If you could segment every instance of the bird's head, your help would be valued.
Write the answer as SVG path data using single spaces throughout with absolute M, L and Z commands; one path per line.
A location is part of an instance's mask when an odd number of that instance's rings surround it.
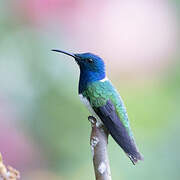
M 75 59 L 81 70 L 84 70 L 94 72 L 99 72 L 99 73 L 104 71 L 104 65 L 105 67 L 103 60 L 98 56 L 91 53 L 84 53 L 80 54 L 75 54 L 76 59 L 75 57 Z
M 100 80 L 104 78 L 105 76 L 105 66 L 103 60 L 98 56 L 91 53 L 89 53 L 75 54 L 59 50 L 52 49 L 54 50 L 51 51 L 54 51 L 62 53 L 70 56 L 74 58 L 77 64 L 79 65 L 81 73 L 82 74 L 85 76 L 89 76 L 90 80 Z

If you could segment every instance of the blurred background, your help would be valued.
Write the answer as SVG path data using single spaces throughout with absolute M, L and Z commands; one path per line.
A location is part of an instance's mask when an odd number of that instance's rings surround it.
M 77 91 L 78 85 L 79 69 L 71 57 L 51 52 L 52 47 L 76 53 L 87 52 L 92 52 L 99 55 L 105 60 L 108 76 L 119 91 L 126 104 L 132 128 L 139 148 L 144 156 L 145 160 L 134 166 L 112 139 L 110 137 L 108 149 L 112 175 L 112 179 L 135 180 L 150 179 L 167 180 L 171 179 L 176 180 L 180 179 L 180 90 L 180 34 L 179 30 L 180 14 L 180 0 L 122 0 L 116 1 L 98 0 L 25 0 L 0 0 L 0 136 L 0 151 L 4 158 L 5 163 L 14 167 L 20 171 L 23 180 L 41 179 L 46 180 L 94 180 L 94 174 L 92 162 L 92 157 L 89 144 L 89 139 L 91 128 L 87 118 L 89 114 L 85 107 L 80 102 Z

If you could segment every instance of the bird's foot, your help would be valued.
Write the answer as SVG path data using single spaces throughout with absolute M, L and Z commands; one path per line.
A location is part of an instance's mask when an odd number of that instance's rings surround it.
M 94 116 L 88 116 L 88 120 L 90 121 L 92 126 L 97 126 L 95 127 L 102 129 L 100 128 L 104 128 L 103 123 L 98 121 Z
M 88 120 L 90 121 L 92 126 L 96 125 L 97 120 L 96 119 L 94 116 L 88 116 Z

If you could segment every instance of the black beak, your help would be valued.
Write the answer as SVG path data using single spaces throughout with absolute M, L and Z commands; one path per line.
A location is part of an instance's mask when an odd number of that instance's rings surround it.
M 77 58 L 75 54 L 67 52 L 60 50 L 52 49 L 52 51 L 53 51 L 65 54 L 70 56 L 76 59 Z

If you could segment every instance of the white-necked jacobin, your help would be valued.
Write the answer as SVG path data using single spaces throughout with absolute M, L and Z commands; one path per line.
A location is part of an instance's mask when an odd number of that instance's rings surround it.
M 98 121 L 103 123 L 106 128 L 111 135 L 124 151 L 133 163 L 134 164 L 139 160 L 143 160 L 142 156 L 138 150 L 130 127 L 128 117 L 125 106 L 118 92 L 106 76 L 105 67 L 104 61 L 99 56 L 89 53 L 75 54 L 59 50 L 52 49 L 52 51 L 60 52 L 73 57 L 79 66 L 80 70 L 79 87 L 78 91 L 82 101 L 87 106 L 89 110 L 92 114 Z

